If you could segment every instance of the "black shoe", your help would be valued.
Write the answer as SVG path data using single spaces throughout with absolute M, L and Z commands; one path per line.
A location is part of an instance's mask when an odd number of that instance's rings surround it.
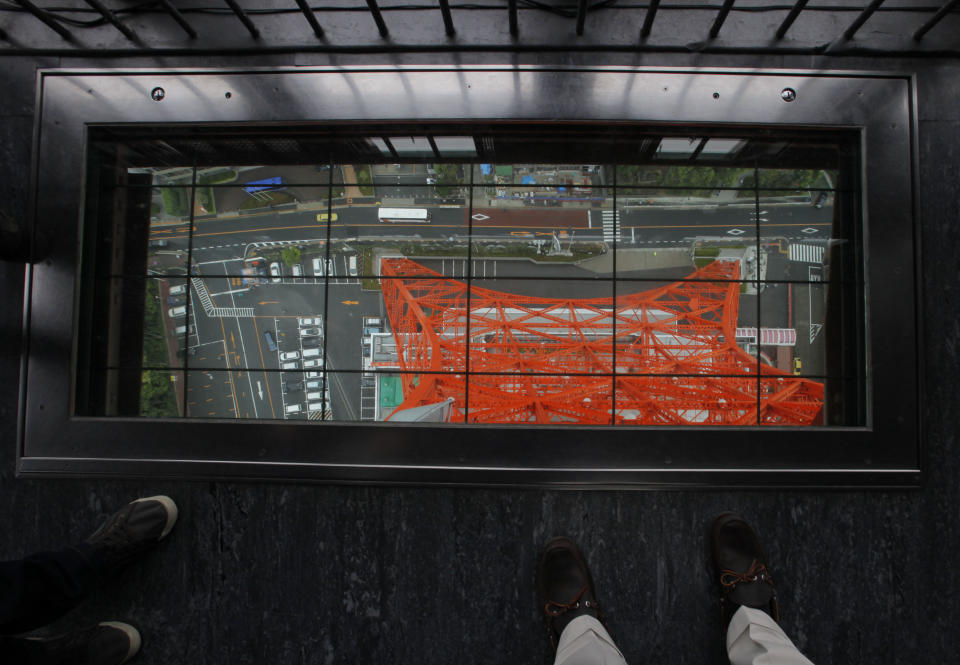
M 167 536 L 177 520 L 178 510 L 173 500 L 163 495 L 137 499 L 110 517 L 100 528 L 84 541 L 86 551 L 94 564 L 105 576 L 114 574 L 157 545 L 163 538 Z
M 756 532 L 738 515 L 731 513 L 722 513 L 713 522 L 711 547 L 715 574 L 720 585 L 721 625 L 724 636 L 733 615 L 740 606 L 744 606 L 764 611 L 779 623 L 779 609 L 774 582 L 768 570 L 766 557 L 761 547 Z
M 583 615 L 592 616 L 603 622 L 592 578 L 582 554 L 575 544 L 567 538 L 555 538 L 548 543 L 540 560 L 538 570 L 538 597 L 540 606 L 544 613 L 548 635 L 555 650 L 563 629 L 574 619 Z
M 120 665 L 127 662 L 137 654 L 141 645 L 141 638 L 137 629 L 127 623 L 113 622 L 103 622 L 96 626 L 53 638 L 26 638 L 42 647 L 44 662 L 53 663 L 60 665 Z

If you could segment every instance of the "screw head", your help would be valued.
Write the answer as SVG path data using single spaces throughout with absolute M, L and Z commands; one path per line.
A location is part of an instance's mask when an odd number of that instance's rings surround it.
M 796 91 L 792 88 L 787 87 L 782 90 L 780 94 L 783 101 L 787 102 L 791 102 L 795 100 L 797 96 Z
M 162 101 L 165 97 L 165 90 L 161 87 L 158 86 L 153 89 L 150 94 L 152 99 L 157 102 Z

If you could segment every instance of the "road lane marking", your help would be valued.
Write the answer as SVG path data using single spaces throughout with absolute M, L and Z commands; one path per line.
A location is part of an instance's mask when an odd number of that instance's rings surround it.
M 265 369 L 263 373 L 264 377 L 264 383 L 266 384 L 268 400 L 271 408 L 271 417 L 275 418 L 276 416 L 271 394 L 269 382 Z M 265 362 L 262 351 L 262 346 L 260 342 L 260 335 L 258 326 L 256 320 L 254 320 L 255 330 L 259 354 L 261 361 L 261 366 L 265 368 Z M 258 382 L 258 388 L 259 386 L 259 380 Z

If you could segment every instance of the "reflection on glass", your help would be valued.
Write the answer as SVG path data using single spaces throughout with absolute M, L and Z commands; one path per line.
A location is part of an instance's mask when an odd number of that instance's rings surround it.
M 645 425 L 808 425 L 826 421 L 862 425 L 863 364 L 862 265 L 854 175 L 822 139 L 814 148 L 782 137 L 660 135 L 650 131 L 621 140 L 543 136 L 438 136 L 389 130 L 373 138 L 341 129 L 295 163 L 262 164 L 262 152 L 247 165 L 233 157 L 257 146 L 233 142 L 231 157 L 196 168 L 132 166 L 114 179 L 110 159 L 99 166 L 100 184 L 89 193 L 91 274 L 137 276 L 91 290 L 86 337 L 81 338 L 82 367 L 126 368 L 107 381 L 99 374 L 82 383 L 90 413 L 136 413 L 97 396 L 131 383 L 130 394 L 161 414 L 164 393 L 190 417 L 356 421 Z

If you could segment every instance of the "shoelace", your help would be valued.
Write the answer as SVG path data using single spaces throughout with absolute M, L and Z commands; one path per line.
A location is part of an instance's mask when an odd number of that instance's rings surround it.
M 544 607 L 544 611 L 547 616 L 547 628 L 548 636 L 554 649 L 557 649 L 558 643 L 558 636 L 556 632 L 553 628 L 553 620 L 566 612 L 583 608 L 595 610 L 597 614 L 597 618 L 605 628 L 606 623 L 599 605 L 596 601 L 586 600 L 580 600 L 588 589 L 588 585 L 585 584 L 569 603 L 564 603 L 553 601 L 547 601 Z
M 576 595 L 569 603 L 562 603 L 554 601 L 549 601 L 544 605 L 544 610 L 550 617 L 557 617 L 571 610 L 576 610 L 581 607 L 581 599 L 583 595 L 588 589 L 588 585 L 585 584 Z M 595 609 L 599 614 L 599 606 L 596 601 L 584 600 L 582 606 L 588 609 Z
M 721 570 L 720 582 L 728 595 L 739 583 L 761 581 L 773 587 L 774 583 L 764 564 L 754 558 L 748 570 L 744 573 L 725 569 Z
M 731 592 L 741 583 L 763 582 L 770 586 L 771 594 L 770 603 L 774 620 L 779 622 L 780 618 L 779 604 L 773 579 L 767 570 L 764 564 L 754 559 L 748 570 L 744 573 L 725 569 L 721 570 L 720 582 L 723 588 L 723 600 L 725 601 Z

